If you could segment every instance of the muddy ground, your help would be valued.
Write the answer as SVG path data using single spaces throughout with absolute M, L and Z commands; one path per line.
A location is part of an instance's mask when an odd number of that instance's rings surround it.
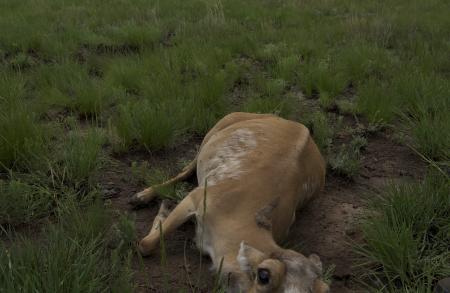
M 407 147 L 395 142 L 388 130 L 369 136 L 367 148 L 363 152 L 362 166 L 358 176 L 352 180 L 347 179 L 328 172 L 325 189 L 322 194 L 297 213 L 297 218 L 291 229 L 290 235 L 285 244 L 305 254 L 316 253 L 320 256 L 325 268 L 335 266 L 332 281 L 332 292 L 355 292 L 362 291 L 356 281 L 357 270 L 353 267 L 355 257 L 349 243 L 364 241 L 358 228 L 358 222 L 364 213 L 367 198 L 372 196 L 389 182 L 401 180 L 417 180 L 423 177 L 425 170 L 425 165 L 415 153 Z M 185 291 L 210 292 L 214 282 L 214 274 L 209 271 L 210 261 L 207 257 L 201 257 L 193 242 L 195 225 L 189 221 L 166 239 L 167 265 L 161 266 L 160 254 L 156 253 L 152 256 L 142 259 L 134 257 L 133 264 L 138 292 L 164 292 L 166 279 L 171 292 Z M 104 188 L 110 191 L 112 206 L 118 210 L 130 212 L 135 218 L 138 238 L 145 236 L 158 210 L 160 201 L 156 200 L 145 208 L 134 210 L 127 204 L 128 197 L 145 187 L 132 179 L 131 163 L 148 161 L 150 167 L 169 167 L 175 175 L 179 168 L 177 163 L 181 159 L 193 159 L 201 141 L 200 136 L 188 140 L 168 152 L 152 154 L 137 152 L 118 157 L 104 170 L 101 181 Z M 343 143 L 346 139 L 344 138 L 336 142 Z M 195 177 L 191 183 L 195 184 Z

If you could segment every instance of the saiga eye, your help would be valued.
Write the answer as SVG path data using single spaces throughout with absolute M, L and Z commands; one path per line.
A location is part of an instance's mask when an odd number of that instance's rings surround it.
M 258 281 L 260 284 L 265 285 L 269 283 L 270 281 L 270 271 L 267 269 L 258 269 L 257 275 Z

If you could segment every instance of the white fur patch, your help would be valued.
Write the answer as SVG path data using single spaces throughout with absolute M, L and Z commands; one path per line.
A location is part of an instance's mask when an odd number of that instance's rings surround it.
M 197 248 L 203 252 L 203 253 L 208 254 L 213 261 L 215 260 L 215 255 L 214 248 L 212 244 L 211 234 L 209 232 L 204 226 L 200 216 L 199 218 L 197 215 L 196 235 L 196 239 L 195 237 Z M 215 265 L 213 262 L 213 266 Z
M 199 184 L 204 186 L 206 178 L 208 186 L 216 185 L 217 183 L 226 179 L 238 179 L 243 172 L 241 164 L 243 156 L 244 157 L 253 149 L 258 145 L 254 134 L 250 129 L 245 128 L 235 130 L 224 142 L 214 148 L 217 150 L 214 156 L 205 162 L 203 166 L 199 166 L 200 168 L 198 175 Z
M 303 191 L 306 192 L 308 192 L 309 188 L 309 187 L 308 183 L 303 183 L 302 188 L 303 186 Z
M 287 288 L 284 290 L 284 293 L 298 293 L 301 291 L 299 290 L 295 287 L 293 286 L 291 286 Z

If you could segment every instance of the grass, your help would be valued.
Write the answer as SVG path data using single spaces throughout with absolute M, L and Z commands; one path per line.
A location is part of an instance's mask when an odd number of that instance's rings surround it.
M 330 127 L 330 123 L 327 115 L 319 111 L 314 113 L 303 118 L 303 122 L 310 130 L 315 142 L 323 154 L 327 155 L 330 151 L 335 133 L 334 134 L 335 129 L 332 127 Z
M 82 65 L 74 61 L 65 59 L 60 63 L 39 66 L 32 74 L 33 78 L 33 85 L 38 89 L 37 94 L 41 101 L 49 107 L 56 107 L 68 109 L 75 112 L 84 117 L 93 117 L 98 118 L 103 110 L 108 106 L 116 94 L 115 87 L 111 87 L 108 82 L 97 77 L 91 76 L 90 69 L 87 65 Z
M 0 288 L 2 292 L 33 292 L 37 291 L 44 292 L 97 292 L 101 291 L 124 292 L 132 292 L 131 277 L 129 270 L 129 253 L 117 254 L 118 250 L 109 250 L 105 241 L 111 218 L 108 212 L 100 203 L 89 206 L 84 212 L 75 205 L 67 205 L 62 209 L 59 223 L 48 226 L 44 232 L 46 236 L 44 240 L 36 241 L 31 238 L 19 237 L 12 246 L 0 245 L 0 263 L 1 277 Z M 12 233 L 8 237 L 15 237 Z
M 412 118 L 407 120 L 412 133 L 415 146 L 428 157 L 434 160 L 446 162 L 450 162 L 450 150 L 447 148 L 450 144 L 449 125 L 447 119 L 449 118 L 445 114 L 440 112 L 433 116 L 432 114 L 426 115 L 419 118 Z
M 29 111 L 25 106 L 15 101 L 0 101 L 0 169 L 24 168 L 36 161 L 39 156 L 45 152 L 45 132 L 43 127 L 36 123 L 36 119 L 34 113 Z
M 331 285 L 333 281 L 333 275 L 335 271 L 336 266 L 333 264 L 332 264 L 325 268 L 323 273 L 322 280 L 329 285 Z
M 148 68 L 146 71 L 146 65 L 145 61 L 141 58 L 132 56 L 133 57 L 124 57 L 114 60 L 111 65 L 107 67 L 105 75 L 105 79 L 112 85 L 116 87 L 122 87 L 126 91 L 130 93 L 139 93 L 144 85 L 144 77 L 149 75 Z
M 334 100 L 338 95 L 342 93 L 346 86 L 347 81 L 341 72 L 337 71 L 334 66 L 328 58 L 323 59 L 315 62 L 306 64 L 302 70 L 302 74 L 300 78 L 300 82 L 306 95 L 311 96 L 315 93 L 317 93 L 319 97 L 319 101 L 322 107 L 326 109 L 330 108 L 334 105 Z
M 343 127 L 342 116 L 331 114 L 327 114 L 321 111 L 317 111 L 302 118 L 302 122 L 310 129 L 312 137 L 326 159 L 329 168 L 334 174 L 345 177 L 352 180 L 359 172 L 363 151 L 368 143 L 367 139 L 364 135 L 370 133 L 369 129 L 364 129 L 354 128 L 349 131 L 353 133 L 349 143 L 339 143 L 336 139 L 338 134 L 346 133 Z
M 346 144 L 341 145 L 329 159 L 328 162 L 330 166 L 332 171 L 339 175 L 341 175 L 351 179 L 355 177 L 358 173 L 360 168 L 362 153 L 361 155 L 362 150 L 367 146 L 367 139 L 361 136 L 354 136 L 348 145 Z
M 170 110 L 170 107 L 165 103 L 158 105 L 153 105 L 148 102 L 144 101 L 131 104 L 124 105 L 120 110 L 116 125 L 117 132 L 124 146 L 130 147 L 135 141 L 149 150 L 159 150 L 169 146 L 172 144 L 177 134 L 176 123 L 173 118 L 167 114 Z
M 386 291 L 393 292 L 409 292 L 413 290 L 420 290 L 420 292 L 432 292 L 435 281 L 450 275 L 450 253 L 448 249 L 450 230 L 448 219 L 450 203 L 448 194 L 449 186 L 448 178 L 440 174 L 429 174 L 423 182 L 399 184 L 393 184 L 381 194 L 371 199 L 370 204 L 370 212 L 362 225 L 362 230 L 365 243 L 356 246 L 356 250 L 360 256 L 359 267 L 371 287 L 379 287 L 382 283 Z
M 53 202 L 53 194 L 41 186 L 37 186 L 18 180 L 13 180 L 9 181 L 0 181 L 0 225 L 14 226 L 20 224 L 27 224 L 34 220 L 47 216 L 52 208 Z
M 295 102 L 293 98 L 287 97 L 252 97 L 247 100 L 244 105 L 242 109 L 246 112 L 257 113 L 272 113 L 277 115 L 283 117 L 287 118 L 291 116 L 294 109 Z
M 52 214 L 61 199 L 74 196 L 81 200 L 96 192 L 98 170 L 103 158 L 138 149 L 157 155 L 193 136 L 203 136 L 221 117 L 232 111 L 271 113 L 306 123 L 334 173 L 349 177 L 356 177 L 362 155 L 363 137 L 388 129 L 403 137 L 403 142 L 419 152 L 427 161 L 440 166 L 448 166 L 450 154 L 449 104 L 450 86 L 448 77 L 450 20 L 447 15 L 449 4 L 443 0 L 401 0 L 385 2 L 357 1 L 256 1 L 216 0 L 172 1 L 75 1 L 25 0 L 0 2 L 0 135 L 1 221 L 13 226 Z M 336 110 L 347 119 L 357 118 L 359 125 L 364 124 L 364 132 L 352 131 L 353 140 L 341 146 L 337 145 L 343 119 L 330 113 Z M 165 175 L 155 173 L 142 176 L 148 181 L 161 181 Z M 177 189 L 160 193 L 176 195 Z M 420 290 L 429 285 L 418 282 Z M 30 250 L 38 248 L 27 244 Z M 19 259 L 22 252 L 14 255 Z
M 101 148 L 105 137 L 97 130 L 92 129 L 83 135 L 78 129 L 70 134 L 61 149 L 55 148 L 39 155 L 32 153 L 32 157 L 23 163 L 23 168 L 18 170 L 17 166 L 8 170 L 4 180 L 0 180 L 0 224 L 14 227 L 23 224 L 28 224 L 46 217 L 55 213 L 59 206 L 75 198 L 83 205 L 98 193 L 93 178 L 100 165 Z
M 62 160 L 59 174 L 66 182 L 66 184 L 72 185 L 77 187 L 81 185 L 92 184 L 91 179 L 95 172 L 100 166 L 100 158 L 102 145 L 105 139 L 101 132 L 98 130 L 93 129 L 84 135 L 79 131 L 73 133 L 69 135 L 68 140 L 62 151 Z

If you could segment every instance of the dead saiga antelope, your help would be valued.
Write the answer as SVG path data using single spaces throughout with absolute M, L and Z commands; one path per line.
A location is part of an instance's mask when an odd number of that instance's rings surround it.
M 159 247 L 160 234 L 159 227 L 160 220 L 163 234 L 169 234 L 191 217 L 196 216 L 197 228 L 196 238 L 198 247 L 211 257 L 214 269 L 218 270 L 222 261 L 221 273 L 230 281 L 228 292 L 329 292 L 328 286 L 321 280 L 322 265 L 318 256 L 313 254 L 308 257 L 292 250 L 281 248 L 278 244 L 287 236 L 289 228 L 294 221 L 296 208 L 302 206 L 323 188 L 325 173 L 325 163 L 307 128 L 301 124 L 270 115 L 243 113 L 232 113 L 220 120 L 209 132 L 204 139 L 196 159 L 177 176 L 158 187 L 186 179 L 197 170 L 197 174 L 199 186 L 191 192 L 170 212 L 162 205 L 149 234 L 140 241 L 139 248 L 142 255 L 147 255 Z M 145 204 L 156 196 L 157 185 L 136 194 L 130 199 L 133 204 Z

